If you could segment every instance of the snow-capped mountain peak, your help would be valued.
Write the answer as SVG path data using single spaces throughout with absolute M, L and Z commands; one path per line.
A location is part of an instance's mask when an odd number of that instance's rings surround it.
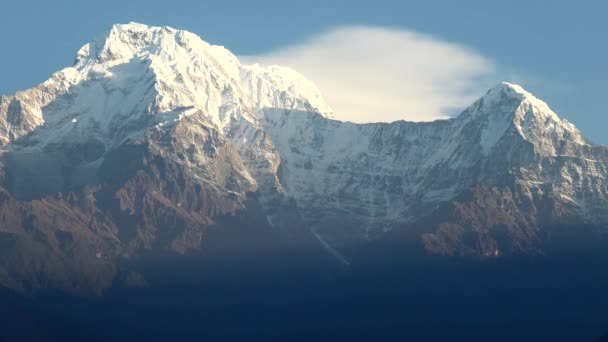
M 240 118 L 256 123 L 268 108 L 319 112 L 328 118 L 333 112 L 315 85 L 300 74 L 290 69 L 276 66 L 264 67 L 257 65 L 250 66 L 241 64 L 237 57 L 223 47 L 208 44 L 192 33 L 167 27 L 152 27 L 135 23 L 115 25 L 103 36 L 85 45 L 78 51 L 75 64 L 54 74 L 49 80 L 36 87 L 3 99 L 0 110 L 5 115 L 10 109 L 12 118 L 4 127 L 0 127 L 0 138 L 6 143 L 24 136 L 40 126 L 37 141 L 44 144 L 70 137 L 74 138 L 84 134 L 110 143 L 121 139 L 135 130 L 144 130 L 155 125 L 168 123 L 199 110 L 221 131 Z
M 536 152 L 543 155 L 558 155 L 564 142 L 570 144 L 587 145 L 588 141 L 576 127 L 565 119 L 561 119 L 545 102 L 537 98 L 520 86 L 506 82 L 502 82 L 490 90 L 461 115 L 461 119 L 467 122 L 476 121 L 482 130 L 480 143 L 483 150 L 486 154 L 491 153 L 492 149 L 502 137 L 515 133 L 534 145 Z
M 324 101 L 318 89 L 302 75 L 288 68 L 273 66 L 264 68 L 257 65 L 249 66 L 241 64 L 236 56 L 222 46 L 211 45 L 192 33 L 167 27 L 150 27 L 142 24 L 130 23 L 114 25 L 108 34 L 101 39 L 86 45 L 78 52 L 76 67 L 81 69 L 94 68 L 90 64 L 97 65 L 102 64 L 106 70 L 118 65 L 128 65 L 138 63 L 148 64 L 149 69 L 155 78 L 155 88 L 158 93 L 153 110 L 159 112 L 173 111 L 177 108 L 193 107 L 205 110 L 219 127 L 223 127 L 228 123 L 231 115 L 246 115 L 260 116 L 256 112 L 264 108 L 281 108 L 314 110 L 329 116 L 332 111 Z M 225 108 L 235 105 L 241 108 Z

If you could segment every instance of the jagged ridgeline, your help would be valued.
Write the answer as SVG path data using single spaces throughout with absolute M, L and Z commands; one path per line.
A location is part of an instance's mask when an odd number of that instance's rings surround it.
M 456 118 L 425 123 L 406 122 L 357 124 L 332 120 L 332 111 L 315 85 L 294 70 L 277 66 L 243 65 L 225 48 L 208 44 L 190 32 L 132 23 L 118 26 L 79 49 L 74 65 L 53 74 L 50 79 L 31 89 L 0 97 L 0 285 L 23 292 L 53 290 L 97 296 L 118 283 L 141 285 L 151 282 L 138 265 L 150 260 L 172 260 L 179 255 L 188 258 L 243 258 L 290 254 L 304 265 L 308 257 L 335 267 L 364 259 L 370 250 L 385 244 L 413 253 L 480 260 L 556 254 L 566 247 L 581 248 L 579 241 L 601 241 L 608 228 L 608 148 L 590 143 L 574 125 L 558 117 L 546 104 L 515 84 L 501 83 Z

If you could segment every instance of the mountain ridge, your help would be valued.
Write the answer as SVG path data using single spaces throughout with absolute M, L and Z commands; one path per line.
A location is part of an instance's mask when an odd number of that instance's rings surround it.
M 358 124 L 333 120 L 331 111 L 316 86 L 292 69 L 278 67 L 244 66 L 225 48 L 207 44 L 194 34 L 170 28 L 131 23 L 115 25 L 104 36 L 80 48 L 74 66 L 59 71 L 38 86 L 0 99 L 0 189 L 0 216 L 8 219 L 0 230 L 10 247 L 15 239 L 42 252 L 24 260 L 33 268 L 20 273 L 8 261 L 0 265 L 0 280 L 5 286 L 31 280 L 30 288 L 58 287 L 73 292 L 79 269 L 70 262 L 71 251 L 103 246 L 103 252 L 78 254 L 85 263 L 109 265 L 113 272 L 104 273 L 104 287 L 122 271 L 117 264 L 153 253 L 202 254 L 215 247 L 206 245 L 209 232 L 227 225 L 225 217 L 252 218 L 252 230 L 282 246 L 297 246 L 320 253 L 325 248 L 343 264 L 373 241 L 399 235 L 404 229 L 429 254 L 490 258 L 522 254 L 536 255 L 546 253 L 550 229 L 560 222 L 594 226 L 600 235 L 608 225 L 608 148 L 591 144 L 576 127 L 553 112 L 548 105 L 517 85 L 501 82 L 455 118 L 422 123 L 406 122 Z M 53 267 L 45 266 L 45 256 L 70 269 L 68 280 L 53 278 Z M 21 257 L 20 251 L 8 249 L 6 253 Z M 85 274 L 83 284 L 90 284 L 90 275 Z M 428 217 L 443 217 L 446 221 L 433 221 Z

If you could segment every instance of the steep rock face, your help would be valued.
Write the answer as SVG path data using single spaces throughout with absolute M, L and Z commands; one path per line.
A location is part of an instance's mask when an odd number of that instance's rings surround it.
M 55 289 L 83 295 L 97 295 L 110 286 L 117 271 L 115 264 L 112 259 L 118 251 L 120 244 L 116 237 L 117 227 L 95 204 L 95 197 L 91 194 L 81 195 L 71 194 L 26 202 L 15 201 L 5 190 L 0 189 L 0 239 L 2 257 L 0 263 L 0 284 L 17 291 L 29 293 L 41 290 Z
M 539 255 L 544 253 L 545 234 L 543 230 L 542 211 L 549 210 L 555 204 L 546 199 L 531 200 L 516 187 L 479 185 L 464 192 L 453 200 L 442 205 L 430 215 L 417 221 L 411 225 L 397 228 L 381 239 L 391 239 L 395 241 L 406 241 L 422 252 L 430 255 L 491 258 L 496 258 L 504 256 Z
M 266 211 L 255 196 L 256 184 L 249 176 L 236 149 L 211 125 L 194 115 L 171 126 L 167 125 L 146 132 L 144 136 L 126 141 L 106 153 L 97 171 L 97 185 L 73 187 L 69 193 L 60 193 L 31 200 L 17 200 L 9 193 L 3 190 L 0 200 L 0 226 L 4 257 L 0 266 L 0 284 L 21 292 L 55 289 L 81 295 L 100 295 L 112 285 L 128 285 L 133 276 L 145 285 L 147 280 L 131 270 L 131 264 L 136 265 L 167 255 L 188 255 L 196 257 L 233 254 L 239 258 L 255 257 L 270 253 L 303 253 L 314 258 L 326 254 L 301 220 L 296 209 L 288 200 L 276 196 L 274 203 L 275 218 L 271 227 L 266 220 Z
M 127 141 L 107 154 L 98 171 L 100 182 L 104 187 L 107 204 L 103 207 L 117 206 L 114 211 L 123 220 L 120 240 L 136 251 L 138 247 L 153 248 L 155 243 L 171 244 L 161 246 L 181 253 L 200 247 L 203 226 L 213 223 L 212 217 L 235 213 L 243 208 L 247 194 L 254 190 L 254 182 L 249 177 L 241 162 L 237 152 L 230 147 L 216 129 L 199 122 L 195 124 L 193 116 L 173 127 L 149 131 L 141 138 Z M 159 234 L 165 238 L 158 239 Z
M 321 237 L 340 249 L 344 243 L 363 243 L 397 226 L 412 223 L 430 214 L 441 205 L 479 184 L 513 187 L 531 203 L 549 198 L 561 203 L 568 210 L 552 218 L 557 221 L 568 217 L 591 223 L 606 222 L 608 189 L 604 177 L 607 171 L 608 150 L 602 146 L 593 146 L 572 124 L 558 118 L 547 105 L 518 86 L 504 83 L 491 90 L 457 118 L 429 123 L 396 122 L 389 124 L 355 124 L 328 120 L 315 114 L 274 111 L 267 114 L 265 128 L 283 158 L 279 174 L 286 193 L 295 198 L 304 215 Z

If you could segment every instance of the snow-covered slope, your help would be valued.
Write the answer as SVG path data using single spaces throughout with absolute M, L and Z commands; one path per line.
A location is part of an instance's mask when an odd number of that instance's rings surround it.
M 585 222 L 608 223 L 608 149 L 592 145 L 575 126 L 557 116 L 546 104 L 518 86 L 506 83 L 499 84 L 456 118 L 426 123 L 405 122 L 360 124 L 331 120 L 332 112 L 315 86 L 295 71 L 280 67 L 245 66 L 225 48 L 208 44 L 190 32 L 131 23 L 113 26 L 107 34 L 79 49 L 74 66 L 61 70 L 37 87 L 0 99 L 0 138 L 10 186 L 43 187 L 35 196 L 49 195 L 79 184 L 96 184 L 96 174 L 109 152 L 136 141 L 145 141 L 159 155 L 181 166 L 184 173 L 226 195 L 243 199 L 248 191 L 256 191 L 269 222 L 288 221 L 282 208 L 293 202 L 306 223 L 327 247 L 344 252 L 394 228 L 417 221 L 477 184 L 513 187 L 532 204 L 547 198 L 558 200 L 566 209 L 558 213 Z M 32 183 L 31 179 L 43 179 L 44 186 Z
M 291 69 L 275 66 L 267 67 L 241 65 L 235 56 L 223 47 L 208 44 L 192 33 L 165 27 L 151 27 L 134 23 L 114 26 L 110 31 L 100 38 L 83 46 L 78 52 L 74 66 L 61 70 L 39 86 L 0 100 L 0 112 L 1 118 L 0 139 L 4 144 L 17 139 L 36 129 L 37 143 L 46 144 L 67 138 L 94 137 L 109 145 L 139 130 L 144 130 L 155 124 L 170 122 L 195 110 L 200 110 L 221 130 L 235 120 L 242 117 L 254 123 L 262 115 L 261 109 L 268 107 L 316 111 L 330 117 L 331 111 L 316 87 L 301 75 Z
M 378 236 L 394 227 L 416 221 L 476 184 L 509 185 L 517 184 L 531 202 L 547 196 L 557 198 L 571 207 L 569 214 L 581 217 L 586 221 L 603 222 L 608 218 L 608 185 L 605 180 L 608 170 L 608 149 L 589 144 L 576 127 L 559 117 L 543 102 L 516 85 L 501 83 L 456 118 L 428 123 L 397 122 L 360 125 L 330 120 L 314 114 L 274 112 L 266 116 L 266 130 L 279 150 L 282 160 L 279 177 L 287 194 L 295 198 L 304 215 L 321 238 L 336 246 L 365 241 Z

